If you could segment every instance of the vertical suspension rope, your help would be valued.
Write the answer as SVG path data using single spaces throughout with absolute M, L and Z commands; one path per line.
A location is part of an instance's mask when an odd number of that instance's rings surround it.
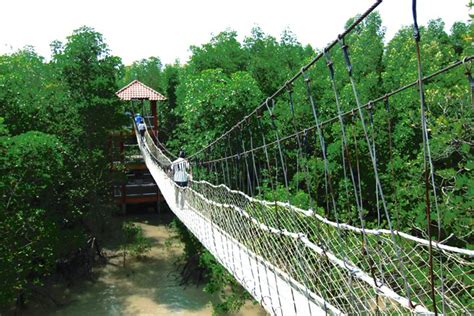
M 300 137 L 298 133 L 296 122 L 295 112 L 294 108 L 293 91 L 291 85 L 288 85 L 289 103 L 290 107 L 291 117 L 294 133 L 296 134 L 297 146 L 298 146 L 297 153 L 297 161 L 301 158 L 301 159 L 305 159 L 305 154 Z M 310 182 L 309 175 L 308 163 L 303 162 L 303 166 L 304 170 L 306 187 L 309 198 L 310 204 L 310 209 L 312 210 L 314 209 L 313 200 L 311 194 Z M 299 164 L 297 163 L 297 167 Z M 298 168 L 297 171 L 298 173 Z
M 226 172 L 224 166 L 225 161 L 223 160 L 222 159 L 219 163 L 221 167 L 220 170 L 221 168 L 221 173 L 223 177 L 223 183 L 226 185 L 228 185 L 226 174 Z
M 247 175 L 249 183 L 250 192 L 253 196 L 254 192 L 254 191 L 250 174 L 249 166 L 246 157 L 245 160 L 247 171 Z M 261 293 L 263 293 L 262 288 L 262 284 L 260 274 L 260 269 L 258 268 L 258 264 L 256 260 L 255 265 L 257 274 L 258 284 L 260 292 Z M 251 236 L 250 242 L 251 246 L 253 249 L 254 253 L 258 254 L 258 246 L 255 241 L 258 239 L 252 237 L 254 237 L 254 236 Z M 245 148 L 244 143 L 242 138 L 242 148 L 245 153 Z M 252 203 L 248 203 L 250 209 L 251 208 L 253 207 Z M 256 174 L 255 165 L 253 163 L 255 175 Z M 254 288 L 256 288 L 255 283 L 255 277 L 254 280 Z M 247 127 L 250 131 L 250 128 L 247 124 Z M 241 138 L 243 133 L 241 130 Z M 253 269 L 252 272 L 252 276 L 254 277 L 253 273 Z M 253 153 L 252 151 L 252 155 L 253 157 Z M 250 255 L 249 253 L 249 257 L 250 259 Z M 257 231 L 256 229 L 255 232 Z
M 260 197 L 261 193 L 261 189 L 259 181 L 258 171 L 257 169 L 257 165 L 254 152 L 254 143 L 252 131 L 250 126 L 249 125 L 248 129 L 250 141 L 250 149 L 252 164 L 254 172 L 256 188 L 258 190 L 258 194 Z
M 376 153 L 376 142 L 374 122 L 373 111 L 373 104 L 369 102 L 367 109 L 369 113 L 371 132 L 372 143 L 374 148 L 374 153 Z M 379 269 L 381 273 L 381 278 L 382 284 L 378 285 L 376 279 L 374 269 L 374 263 L 371 257 L 369 257 L 371 273 L 375 284 L 379 287 L 383 284 L 384 280 L 384 276 L 382 260 L 379 260 Z M 378 219 L 377 223 L 377 227 L 379 230 L 381 225 L 380 220 L 380 205 L 378 187 L 376 186 L 376 201 L 377 219 Z M 376 311 L 377 315 L 380 314 L 379 305 L 379 296 L 376 291 Z M 382 250 L 379 248 L 380 242 L 379 236 L 376 236 L 376 251 L 377 253 Z
M 225 159 L 224 164 L 225 162 L 225 171 L 227 176 L 228 184 L 227 184 L 229 188 L 232 188 L 232 183 L 230 175 L 228 159 Z M 226 147 L 225 151 L 226 157 L 227 155 L 227 149 Z
M 351 155 L 349 150 L 348 139 L 346 134 L 346 130 L 342 114 L 343 114 L 340 102 L 339 93 L 336 88 L 335 75 L 333 64 L 331 60 L 328 52 L 325 52 L 325 57 L 327 61 L 327 65 L 329 69 L 330 77 L 331 82 L 334 95 L 335 95 L 336 105 L 341 133 L 342 139 L 342 154 L 343 166 L 347 166 L 349 170 L 350 178 L 352 184 L 353 190 L 358 212 L 359 218 L 360 219 L 364 235 L 365 237 L 365 229 L 364 222 L 362 216 L 362 207 L 361 196 L 358 192 L 358 190 L 354 172 L 351 161 Z M 344 178 L 347 179 L 347 175 L 344 171 Z M 346 162 L 346 156 L 347 158 L 347 165 Z M 349 196 L 347 191 L 347 196 Z
M 248 129 L 250 140 L 250 149 L 252 157 L 252 163 L 253 169 L 255 176 L 258 192 L 258 195 L 261 196 L 261 188 L 258 179 L 258 173 L 255 160 L 254 149 L 253 134 L 252 132 L 252 128 L 249 124 Z M 265 264 L 264 266 L 265 276 L 267 286 L 269 290 L 269 295 L 270 293 L 270 286 L 268 272 L 268 268 Z M 266 216 L 262 216 L 262 220 L 267 226 L 271 226 Z M 259 284 L 260 286 L 260 290 L 262 297 L 262 302 L 263 300 L 263 290 L 262 292 L 261 284 Z M 274 304 L 273 301 L 273 297 L 270 295 L 270 299 L 273 307 Z M 260 208 L 263 206 L 253 205 L 256 209 Z M 267 239 L 265 233 L 264 233 L 262 238 Z M 259 280 L 260 280 L 259 269 L 257 269 L 258 273 Z M 264 243 L 261 247 L 266 248 Z M 265 252 L 270 252 L 267 248 Z M 275 312 L 275 309 L 272 310 Z M 257 250 L 256 253 L 258 253 Z
M 305 85 L 308 99 L 309 99 L 313 116 L 317 130 L 317 133 L 322 154 L 324 166 L 325 180 L 325 187 L 326 195 L 328 191 L 331 198 L 333 213 L 337 212 L 336 209 L 336 204 L 332 182 L 332 181 L 329 169 L 329 163 L 327 158 L 326 149 L 326 145 L 324 139 L 323 133 L 320 125 L 316 107 L 311 90 L 310 84 L 310 80 L 307 74 L 303 71 Z M 327 205 L 328 209 L 326 215 L 330 214 L 329 213 L 329 205 Z
M 355 158 L 356 162 L 355 169 L 356 176 L 354 176 L 356 185 L 356 191 L 358 191 L 354 194 L 358 194 L 359 198 L 360 211 L 364 210 L 363 209 L 362 183 L 361 182 L 360 162 L 359 155 L 359 149 L 358 142 L 356 134 L 356 128 L 355 123 L 356 117 L 354 112 L 352 116 L 353 123 L 351 131 L 353 135 L 354 146 L 355 154 Z M 348 159 L 349 160 L 349 164 L 350 164 L 350 160 Z M 362 219 L 360 220 L 363 220 L 363 216 Z
M 296 122 L 294 107 L 293 94 L 292 85 L 287 85 L 289 97 L 289 103 L 293 128 L 296 135 L 297 143 L 298 147 L 297 152 L 297 168 L 296 172 L 298 173 L 298 168 L 300 157 L 304 159 L 302 151 L 302 146 L 297 127 Z M 304 172 L 306 185 L 310 201 L 310 206 L 313 210 L 313 205 L 311 195 L 310 185 L 308 175 L 309 177 L 308 163 L 303 163 L 305 168 Z M 308 307 L 310 316 L 312 315 L 310 302 L 311 302 L 309 295 L 308 284 L 306 278 L 303 278 L 306 291 L 305 295 L 307 296 L 308 303 Z M 298 263 L 301 267 L 302 265 L 300 261 L 302 256 L 301 252 L 297 246 L 297 250 L 300 255 L 298 259 Z M 298 239 L 298 242 L 302 243 L 300 239 Z M 304 266 L 302 269 L 304 270 Z M 304 248 L 304 243 L 303 246 Z
M 372 146 L 368 136 L 367 128 L 361 106 L 353 76 L 353 70 L 348 51 L 348 47 L 345 43 L 343 38 L 339 37 L 339 43 L 342 50 L 353 93 L 356 103 L 366 142 L 368 146 L 373 169 L 378 190 L 389 228 L 392 241 L 396 249 L 397 258 L 400 264 L 400 269 L 404 283 L 407 296 L 410 306 L 414 309 L 410 295 L 410 289 L 404 267 L 404 263 L 401 254 L 401 249 L 399 245 L 396 241 L 395 234 L 394 234 L 390 216 L 388 212 L 388 208 L 382 188 L 377 166 Z
M 472 75 L 472 64 L 470 60 L 469 63 L 469 67 L 467 64 L 467 57 L 465 57 L 462 61 L 465 67 L 465 73 L 469 82 L 471 90 L 471 104 L 473 111 L 474 109 L 474 79 Z
M 248 166 L 247 156 L 246 152 L 245 145 L 243 138 L 242 126 L 239 126 L 239 134 L 241 142 L 242 153 L 244 153 L 243 156 L 243 157 L 245 164 L 246 175 L 247 180 L 247 184 L 248 192 L 250 196 L 254 196 L 252 181 L 250 174 L 249 165 Z
M 272 103 L 272 107 L 270 108 L 268 104 L 269 99 L 267 99 L 266 104 L 267 109 L 269 112 L 271 120 L 271 125 L 275 135 L 277 142 L 277 144 L 280 160 L 283 173 L 285 186 L 287 193 L 287 203 L 290 204 L 289 197 L 290 197 L 289 184 L 288 185 L 287 171 L 282 151 L 280 139 L 278 129 L 275 123 L 275 116 L 273 111 L 275 106 L 275 102 L 274 99 L 271 99 Z M 295 314 L 297 314 L 297 308 L 294 296 L 294 292 L 291 288 L 291 293 L 292 297 L 294 310 Z M 277 215 L 279 218 L 279 214 L 277 211 Z
M 275 123 L 275 119 L 276 119 L 275 115 L 273 111 L 275 104 L 275 102 L 272 98 L 272 108 L 269 107 L 268 102 L 268 98 L 266 103 L 267 109 L 269 112 L 271 120 L 271 125 L 274 132 L 276 138 L 279 156 L 282 168 L 284 179 L 285 186 L 289 197 L 289 186 L 287 174 L 287 170 L 283 154 L 281 147 L 281 144 L 278 129 Z
M 264 130 L 262 125 L 261 122 L 261 117 L 257 116 L 257 120 L 258 128 L 261 132 L 262 136 L 262 143 L 263 145 L 266 162 L 266 166 L 268 171 L 270 182 L 271 189 L 272 193 L 272 197 L 275 204 L 274 203 L 275 213 L 279 212 L 278 211 L 275 193 L 275 187 L 271 171 L 271 166 L 265 138 Z M 282 310 L 282 303 L 280 297 L 278 284 L 277 280 L 276 271 L 273 271 L 276 290 L 278 297 L 278 302 L 280 309 L 281 312 Z M 277 214 L 276 218 L 277 220 L 277 225 L 279 229 L 280 227 L 279 218 Z
M 223 161 L 222 160 L 221 166 L 223 170 L 222 171 L 225 180 L 229 188 L 231 187 L 228 166 L 227 158 Z M 231 259 L 232 265 L 231 272 L 233 272 L 232 274 L 237 280 L 236 273 L 236 265 L 233 250 L 231 254 L 229 243 L 226 243 L 227 256 Z M 230 222 L 229 224 L 229 218 L 226 217 L 227 221 L 225 223 L 229 228 Z M 227 148 L 225 148 L 225 152 L 226 158 L 227 156 Z M 223 235 L 221 235 L 221 240 L 223 244 Z M 230 229 L 228 228 L 227 227 L 227 231 Z M 238 280 L 239 282 L 242 280 Z
M 345 244 L 345 236 L 340 228 L 340 224 L 336 201 L 333 189 L 330 171 L 327 157 L 326 152 L 326 147 L 319 120 L 318 116 L 317 111 L 313 97 L 311 93 L 310 85 L 310 81 L 306 73 L 302 72 L 305 76 L 305 84 L 308 98 L 309 98 L 312 110 L 313 116 L 315 121 L 323 156 L 325 172 L 328 178 L 327 185 L 329 185 L 329 189 L 333 208 L 333 215 L 334 215 L 337 227 L 337 234 L 339 241 L 340 239 L 341 244 Z M 345 250 L 342 248 L 341 250 L 343 258 L 343 263 L 347 268 L 348 262 L 348 257 Z M 332 66 L 332 62 L 328 61 L 327 65 L 328 65 L 330 72 L 331 78 L 334 78 L 334 72 Z M 346 178 L 345 167 L 344 163 L 344 178 Z M 336 93 L 336 99 L 338 103 L 338 96 Z M 347 185 L 346 187 L 346 193 L 348 196 Z M 349 275 L 349 278 L 352 278 L 352 275 Z M 344 156 L 343 157 L 343 162 L 345 162 Z M 323 246 L 323 250 L 327 247 Z M 325 56 L 327 56 L 325 51 Z M 352 293 L 350 291 L 350 296 Z M 344 150 L 342 154 L 344 154 Z
M 390 108 L 390 105 L 388 96 L 385 96 L 383 100 L 387 114 L 388 135 L 389 147 L 389 163 L 390 173 L 392 180 L 396 179 L 395 178 L 395 173 L 393 157 L 393 148 L 392 125 L 392 112 Z M 400 216 L 398 208 L 398 186 L 395 181 L 393 181 L 394 184 L 394 207 L 396 219 L 396 223 L 397 223 L 395 228 L 400 232 Z M 378 214 L 378 225 L 380 225 L 381 219 L 380 214 Z
M 334 65 L 329 55 L 329 52 L 325 52 L 325 56 L 329 72 L 333 92 L 335 96 L 337 110 L 342 139 L 343 155 L 342 154 L 343 166 L 347 165 L 349 170 L 350 178 L 357 208 L 357 214 L 361 224 L 362 234 L 362 245 L 361 250 L 364 260 L 368 266 L 371 266 L 369 258 L 370 256 L 369 244 L 366 232 L 364 216 L 363 215 L 362 196 L 360 178 L 360 173 L 357 140 L 355 136 L 354 127 L 352 128 L 356 152 L 356 171 L 352 166 L 350 150 L 349 149 L 349 142 L 342 114 L 343 114 L 340 101 L 339 93 L 336 86 Z M 355 113 L 351 113 L 352 119 L 355 119 Z M 350 73 L 352 73 L 352 66 L 348 67 Z M 356 182 L 355 172 L 357 172 L 357 180 Z M 347 175 L 343 174 L 346 180 Z M 344 162 L 347 158 L 347 164 Z M 351 274 L 351 283 L 353 277 Z
M 330 210 L 332 207 L 332 212 L 336 220 L 337 230 L 337 235 L 340 240 L 343 240 L 339 227 L 340 227 L 336 201 L 332 180 L 331 173 L 329 169 L 329 163 L 326 152 L 326 146 L 323 133 L 318 115 L 318 114 L 312 93 L 311 94 L 310 79 L 305 71 L 302 69 L 303 76 L 306 89 L 306 94 L 310 102 L 311 108 L 313 115 L 314 120 L 316 124 L 316 128 L 324 164 L 325 191 L 329 192 L 331 200 L 331 207 L 327 209 L 326 214 L 329 218 Z M 320 244 L 323 251 L 324 257 L 327 258 L 326 252 L 327 246 L 323 240 L 320 240 Z M 324 304 L 324 308 L 326 315 L 328 310 L 326 304 L 326 299 Z M 344 254 L 343 259 L 346 265 L 346 257 Z M 323 297 L 325 296 L 323 293 Z
M 228 135 L 227 138 L 227 144 L 229 151 L 230 154 L 232 158 L 231 159 L 231 175 L 232 175 L 231 179 L 235 180 L 235 188 L 239 188 L 238 183 L 238 179 L 237 181 L 238 175 L 235 168 L 236 164 L 234 163 L 235 157 L 234 158 L 230 139 L 230 135 Z M 232 188 L 231 186 L 230 188 Z
M 422 66 L 420 47 L 420 33 L 417 21 L 417 0 L 412 0 L 412 8 L 414 25 L 414 37 L 415 41 L 417 62 L 418 80 L 418 85 L 420 105 L 420 110 L 423 138 L 424 160 L 425 194 L 425 203 L 427 227 L 427 231 L 429 242 L 429 275 L 430 281 L 432 302 L 435 315 L 438 315 L 436 301 L 433 258 L 431 227 L 430 175 L 434 181 L 432 183 L 434 195 L 435 193 L 434 173 L 429 145 L 429 138 L 427 126 L 426 110 L 426 106 L 424 92 Z M 440 229 L 440 222 L 438 222 L 438 229 Z M 438 210 L 438 220 L 440 219 Z M 436 201 L 436 194 L 435 196 L 435 203 Z
M 329 52 L 324 50 L 324 55 L 326 62 L 326 66 L 328 67 L 331 84 L 335 97 L 336 104 L 337 108 L 339 123 L 340 121 L 341 131 L 343 135 L 343 142 L 341 145 L 341 153 L 343 168 L 344 179 L 348 179 L 347 174 L 347 168 L 345 158 L 347 145 L 345 142 L 345 134 L 342 115 L 341 117 L 342 112 L 340 108 L 340 104 L 339 95 L 337 92 L 335 78 L 334 66 L 332 61 L 329 56 Z M 349 192 L 347 184 L 347 181 L 344 180 L 344 184 L 347 200 L 349 200 Z

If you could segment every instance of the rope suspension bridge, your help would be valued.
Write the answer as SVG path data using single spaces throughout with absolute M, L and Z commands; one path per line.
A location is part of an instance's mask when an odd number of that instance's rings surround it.
M 435 135 L 429 128 L 436 109 L 427 102 L 426 87 L 444 74 L 465 70 L 466 101 L 472 98 L 473 81 L 470 69 L 473 56 L 468 56 L 424 77 L 420 47 L 420 34 L 416 21 L 416 0 L 413 6 L 415 35 L 414 39 L 418 79 L 364 104 L 358 86 L 361 79 L 356 77 L 347 38 L 382 1 L 378 1 L 277 91 L 225 133 L 189 157 L 192 164 L 194 178 L 188 188 L 178 187 L 169 176 L 170 159 L 165 147 L 147 132 L 142 140 L 138 135 L 139 146 L 147 166 L 171 209 L 188 228 L 215 257 L 271 315 L 335 315 L 378 314 L 466 315 L 473 313 L 473 250 L 449 244 L 452 235 L 445 236 L 441 214 L 444 210 L 430 142 Z M 416 179 L 425 204 L 426 227 L 406 232 L 400 225 L 398 208 L 404 203 L 398 199 L 392 182 L 397 176 L 394 161 L 397 150 L 393 133 L 398 128 L 392 104 L 417 94 L 419 120 L 415 128 L 420 146 L 413 159 L 418 160 L 422 175 Z M 318 80 L 325 82 L 332 96 L 334 112 L 320 113 L 318 103 L 320 94 Z M 299 204 L 292 199 L 295 183 L 304 198 Z M 184 207 L 180 207 L 175 201 L 176 190 L 185 195 Z M 467 106 L 462 114 L 472 120 L 473 110 Z M 362 177 L 371 179 L 371 183 L 362 181 Z

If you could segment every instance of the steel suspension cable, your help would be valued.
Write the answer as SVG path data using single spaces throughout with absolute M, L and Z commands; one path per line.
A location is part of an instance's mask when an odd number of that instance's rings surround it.
M 425 184 L 425 198 L 426 210 L 427 232 L 429 243 L 429 268 L 432 302 L 435 315 L 438 316 L 438 309 L 436 303 L 434 272 L 433 273 L 434 268 L 432 244 L 431 225 L 431 212 L 430 189 L 430 179 L 433 195 L 434 203 L 438 219 L 438 240 L 440 240 L 441 230 L 441 220 L 437 200 L 436 186 L 434 176 L 434 168 L 432 160 L 428 132 L 426 112 L 426 105 L 424 92 L 423 77 L 420 43 L 421 37 L 417 21 L 417 0 L 412 0 L 412 4 L 414 35 L 416 50 L 418 81 L 418 85 L 420 105 L 420 110 L 423 140 L 424 162 Z M 444 295 L 442 295 L 443 311 L 445 314 L 445 308 Z M 444 293 L 444 284 L 441 289 Z M 439 262 L 442 266 L 442 261 Z
M 302 72 L 297 72 L 292 78 L 287 81 L 275 92 L 241 120 L 213 141 L 201 149 L 194 153 L 188 157 L 189 159 L 193 158 L 200 153 L 206 149 L 211 147 L 229 134 L 239 126 L 245 123 L 250 116 L 256 115 L 257 112 L 263 109 L 267 108 L 268 99 L 273 100 L 280 95 L 285 91 L 288 84 L 291 84 L 297 80 L 302 74 Z M 376 2 L 372 5 L 363 13 L 356 18 L 352 24 L 345 29 L 342 33 L 338 35 L 338 38 L 343 37 L 351 32 L 371 13 L 382 3 L 382 0 L 376 0 Z M 302 70 L 306 70 L 313 66 L 317 61 L 323 57 L 323 53 L 318 53 L 309 63 L 302 67 Z M 338 43 L 338 39 L 331 42 L 324 50 L 328 50 L 334 47 Z
M 344 41 L 344 37 L 339 39 L 340 46 L 342 50 L 348 73 L 353 93 L 363 130 L 365 139 L 368 146 L 370 156 L 375 177 L 376 183 L 376 187 L 378 187 L 378 192 L 380 196 L 382 204 L 384 210 L 391 235 L 392 241 L 396 245 L 397 258 L 400 264 L 400 270 L 404 279 L 405 289 L 408 299 L 411 305 L 410 289 L 404 270 L 405 270 L 400 247 L 396 241 L 395 234 L 393 233 L 393 229 L 390 216 L 388 212 L 388 209 L 378 173 L 378 170 L 375 158 L 375 153 L 373 152 L 373 148 L 369 139 L 367 129 L 362 111 L 362 107 L 359 98 L 355 83 L 353 76 L 353 70 L 348 51 L 348 47 Z
M 354 113 L 366 108 L 371 104 L 373 105 L 388 98 L 404 91 L 417 85 L 419 80 L 413 82 L 402 87 L 385 94 L 382 96 L 372 100 L 363 105 L 344 112 L 340 115 L 344 118 L 348 116 L 352 116 Z M 443 73 L 451 70 L 461 65 L 463 65 L 463 61 L 457 61 L 423 78 L 423 81 L 426 82 L 434 78 Z M 301 136 L 305 132 L 311 131 L 317 129 L 318 125 L 314 125 L 307 128 L 303 129 L 296 133 L 285 136 L 280 138 L 279 141 L 282 142 L 288 139 L 296 137 L 297 134 Z M 219 158 L 212 160 L 207 160 L 203 161 L 204 164 L 227 159 L 231 159 L 236 157 L 242 154 L 246 154 L 250 152 L 250 149 L 245 152 L 238 153 L 228 156 Z M 330 118 L 319 123 L 319 127 L 324 127 L 339 120 L 339 114 Z M 474 55 L 463 59 L 465 63 L 470 62 L 474 59 Z M 277 140 L 266 144 L 266 146 L 272 146 L 277 144 Z M 254 148 L 254 151 L 263 150 L 263 145 Z

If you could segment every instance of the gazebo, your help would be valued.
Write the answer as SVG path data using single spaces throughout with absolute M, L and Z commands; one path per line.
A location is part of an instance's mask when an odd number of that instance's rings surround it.
M 149 100 L 152 114 L 153 118 L 153 134 L 158 138 L 158 130 L 157 107 L 157 101 L 163 101 L 167 98 L 158 92 L 137 80 L 134 80 L 127 85 L 115 93 L 122 100 L 128 101 L 131 100 Z
M 116 200 L 121 206 L 123 212 L 126 212 L 127 205 L 132 204 L 139 204 L 156 203 L 157 212 L 160 208 L 160 202 L 163 198 L 156 184 L 151 176 L 142 160 L 138 161 L 134 159 L 134 155 L 127 155 L 124 147 L 136 145 L 136 139 L 133 133 L 134 129 L 131 130 L 132 134 L 121 131 L 119 135 L 120 160 L 126 164 L 127 176 L 125 181 L 114 185 L 114 196 Z M 117 97 L 124 101 L 137 100 L 149 100 L 151 109 L 153 126 L 149 127 L 157 140 L 158 134 L 157 101 L 162 101 L 167 99 L 163 95 L 135 79 L 127 85 L 116 92 Z M 116 143 L 111 136 L 110 142 L 111 152 Z M 113 166 L 113 157 L 111 163 L 111 171 L 115 170 Z

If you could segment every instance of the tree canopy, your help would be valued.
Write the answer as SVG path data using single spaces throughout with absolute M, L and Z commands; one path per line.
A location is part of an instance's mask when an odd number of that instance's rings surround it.
M 223 133 L 263 102 L 321 51 L 301 44 L 290 30 L 284 30 L 279 41 L 256 26 L 241 43 L 235 31 L 226 30 L 216 35 L 207 43 L 191 47 L 189 63 L 164 65 L 156 55 L 124 66 L 119 57 L 112 55 L 101 34 L 89 27 L 81 27 L 68 37 L 65 43 L 52 42 L 52 61 L 47 61 L 30 47 L 0 57 L 0 237 L 0 305 L 8 305 L 25 298 L 52 272 L 59 261 L 82 249 L 96 226 L 114 206 L 110 195 L 112 176 L 109 171 L 108 138 L 110 131 L 120 130 L 127 121 L 124 106 L 115 96 L 117 89 L 136 79 L 164 94 L 168 99 L 159 105 L 160 139 L 173 152 L 182 147 L 189 153 L 194 153 Z M 426 83 L 426 96 L 430 109 L 430 134 L 443 226 L 443 237 L 456 236 L 449 241 L 454 245 L 473 248 L 472 217 L 474 186 L 472 151 L 473 120 L 467 78 L 460 68 Z M 389 111 L 378 110 L 373 113 L 373 136 L 382 173 L 391 176 L 381 177 L 391 208 L 396 210 L 396 228 L 416 234 L 425 221 L 423 191 L 420 179 L 423 173 L 422 140 L 419 116 L 419 97 L 415 88 L 390 98 Z M 417 80 L 416 54 L 411 27 L 402 27 L 391 40 L 385 41 L 385 30 L 379 14 L 373 13 L 343 40 L 349 47 L 355 81 L 363 103 Z M 260 184 L 261 198 L 276 198 L 307 209 L 312 199 L 320 206 L 325 204 L 324 165 L 316 141 L 306 149 L 311 154 L 303 160 L 308 169 L 304 175 L 297 164 L 298 149 L 294 146 L 287 148 L 289 190 L 284 190 L 282 178 L 273 189 L 268 181 Z M 454 61 L 473 54 L 472 23 L 456 22 L 448 33 L 442 20 L 434 20 L 421 29 L 424 74 L 432 73 Z M 313 124 L 313 114 L 307 100 L 306 87 L 301 83 L 292 87 L 293 109 L 286 94 L 278 99 L 274 107 L 275 129 L 268 113 L 262 115 L 260 132 L 287 135 Z M 209 273 L 209 291 L 223 291 L 230 284 L 233 290 L 231 296 L 219 307 L 221 311 L 229 311 L 238 307 L 247 295 L 221 266 L 190 236 L 185 236 L 188 253 L 201 253 L 201 263 Z M 331 119 L 338 113 L 326 62 L 321 60 L 307 74 L 321 119 Z M 342 143 L 337 125 L 325 129 L 329 168 L 334 177 L 336 191 L 343 191 L 347 184 L 343 179 Z M 342 110 L 347 111 L 355 107 L 351 86 L 342 50 L 325 52 L 334 64 L 335 88 L 339 91 Z M 375 225 L 378 200 L 374 194 L 374 181 L 369 175 L 370 158 L 361 154 L 360 183 L 368 227 Z M 359 123 L 351 123 L 348 132 L 350 149 L 367 153 L 367 146 L 362 140 L 363 130 Z M 229 140 L 228 148 L 220 148 L 215 157 L 238 152 L 247 136 L 242 133 Z M 342 212 L 340 220 L 351 223 L 357 220 L 355 209 L 348 207 Z M 340 194 L 338 202 L 349 206 L 351 197 Z M 213 180 L 215 175 L 203 173 L 204 179 Z M 309 183 L 313 195 L 305 189 L 305 182 Z
M 120 129 L 124 121 L 124 112 L 114 94 L 117 89 L 116 80 L 121 63 L 118 57 L 111 56 L 101 34 L 90 28 L 82 27 L 69 36 L 65 45 L 58 42 L 52 44 L 54 53 L 51 61 L 47 62 L 28 47 L 13 54 L 0 56 L 0 114 L 0 153 L 1 166 L 0 189 L 0 222 L 1 234 L 0 251 L 0 305 L 10 304 L 16 300 L 24 300 L 55 268 L 58 260 L 65 258 L 83 248 L 92 229 L 97 228 L 101 218 L 112 206 L 110 194 L 111 177 L 108 172 L 107 145 L 109 131 Z

